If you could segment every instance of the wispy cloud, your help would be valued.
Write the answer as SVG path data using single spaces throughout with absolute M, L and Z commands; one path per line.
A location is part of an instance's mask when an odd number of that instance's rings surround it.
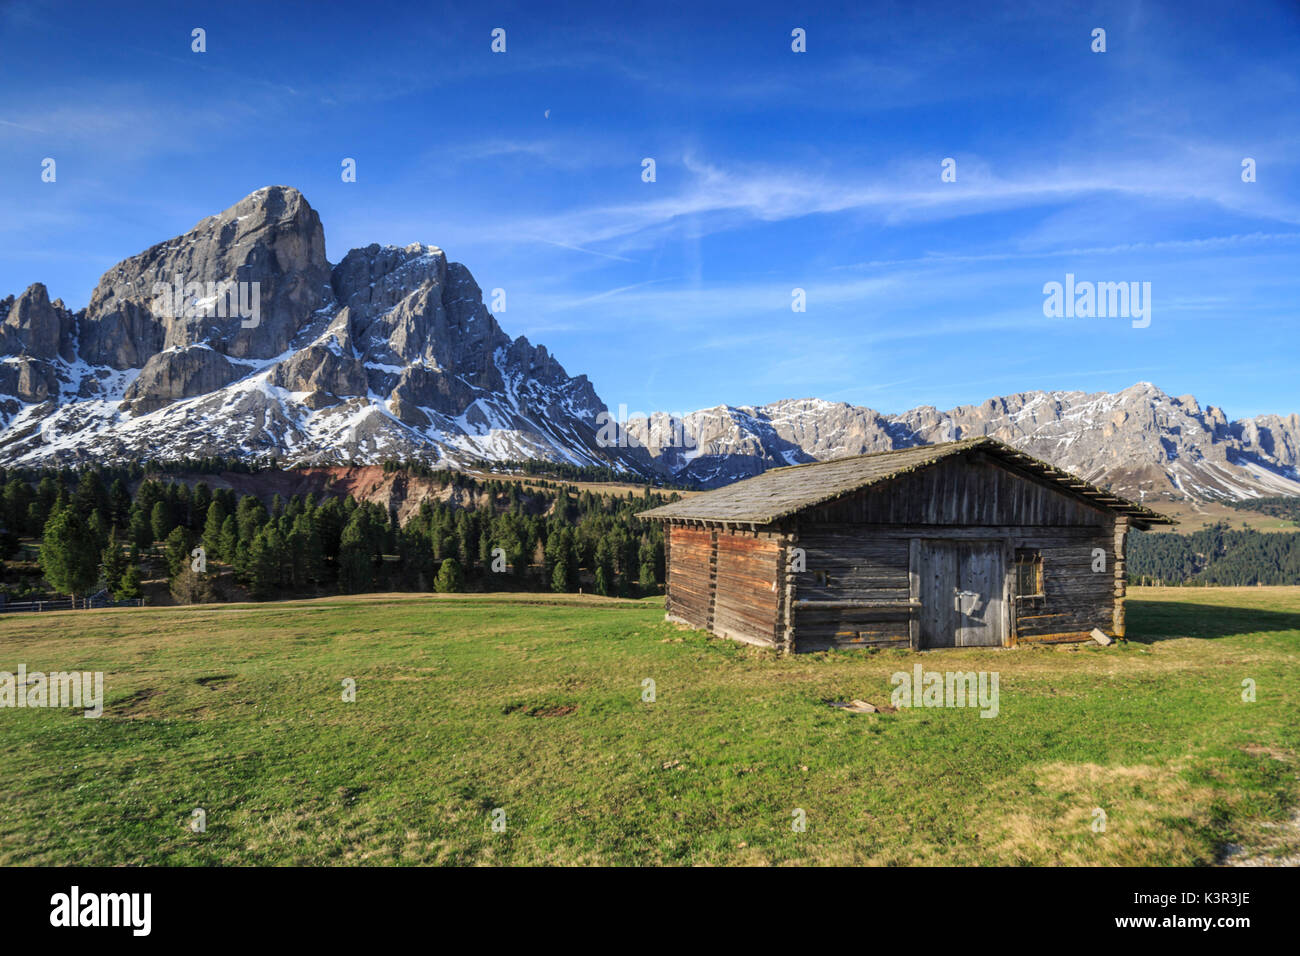
M 45 134 L 46 130 L 40 128 L 25 124 L 18 123 L 0 119 L 0 125 L 6 126 L 40 134 Z
M 608 242 L 621 252 L 661 241 L 664 231 L 691 219 L 692 227 L 709 234 L 753 222 L 774 222 L 836 213 L 865 212 L 888 224 L 950 219 L 982 213 L 1047 206 L 1099 195 L 1121 196 L 1129 201 L 1200 202 L 1233 212 L 1288 224 L 1300 224 L 1300 209 L 1292 199 L 1267 191 L 1242 189 L 1230 166 L 1190 176 L 1185 166 L 1175 170 L 1155 162 L 1114 164 L 1104 169 L 1064 166 L 1010 177 L 993 173 L 986 163 L 960 163 L 958 183 L 940 183 L 938 156 L 899 166 L 912 171 L 863 183 L 861 177 L 766 167 L 723 167 L 687 154 L 679 161 L 689 181 L 677 190 L 663 184 L 663 165 L 659 183 L 645 184 L 646 200 L 593 206 L 512 222 L 494 234 L 499 237 L 548 235 L 555 243 L 582 249 Z M 922 186 L 919 169 L 927 169 L 934 183 Z
M 518 237 L 528 241 L 552 246 L 608 259 L 630 263 L 636 261 L 627 257 L 607 252 L 585 248 L 536 235 Z

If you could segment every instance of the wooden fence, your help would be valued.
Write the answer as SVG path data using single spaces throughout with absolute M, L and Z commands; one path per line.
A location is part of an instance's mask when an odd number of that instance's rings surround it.
M 143 599 L 131 599 L 119 601 L 110 600 L 106 591 L 97 594 L 81 598 L 70 598 L 17 602 L 7 602 L 0 596 L 0 613 L 34 612 L 101 609 L 108 607 L 143 607 Z

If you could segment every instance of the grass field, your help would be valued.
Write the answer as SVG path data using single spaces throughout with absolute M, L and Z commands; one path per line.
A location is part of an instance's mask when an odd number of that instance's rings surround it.
M 0 671 L 103 670 L 106 711 L 97 721 L 70 710 L 0 709 L 0 864 L 1212 864 L 1226 857 L 1278 862 L 1300 849 L 1292 817 L 1300 792 L 1300 588 L 1245 589 L 1137 589 L 1129 600 L 1129 642 L 1114 646 L 821 654 L 787 659 L 666 624 L 660 600 L 633 602 L 586 597 L 379 595 L 276 604 L 0 616 Z M 851 714 L 828 706 L 827 699 L 890 700 L 890 675 L 919 661 L 928 670 L 991 670 L 1000 675 L 1000 714 L 987 720 L 971 709 L 905 709 L 893 714 Z M 189 829 L 195 807 L 206 811 L 206 832 Z M 342 702 L 343 679 L 356 680 L 356 703 Z M 1241 700 L 1246 677 L 1256 682 L 1257 701 Z M 490 826 L 495 808 L 506 811 L 504 833 Z M 644 679 L 655 681 L 655 702 L 641 700 Z M 1105 832 L 1093 832 L 1094 808 L 1106 813 Z M 804 833 L 791 828 L 796 808 L 807 814 Z
M 536 492 L 546 490 L 538 482 L 545 481 L 551 484 L 575 488 L 578 492 L 589 491 L 594 494 L 622 498 L 631 493 L 636 499 L 644 494 L 646 487 L 645 483 L 621 482 L 604 482 L 572 480 L 543 475 L 533 476 L 468 470 L 467 475 L 481 481 L 502 481 L 520 484 L 527 491 Z M 676 489 L 654 488 L 655 493 L 670 496 L 675 494 L 687 498 L 703 493 L 699 491 Z

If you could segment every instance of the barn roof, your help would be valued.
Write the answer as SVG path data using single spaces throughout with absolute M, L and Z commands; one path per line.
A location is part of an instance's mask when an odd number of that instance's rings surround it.
M 1174 524 L 1174 520 L 1092 485 L 1078 477 L 1025 454 L 993 438 L 984 436 L 947 443 L 928 445 L 772 469 L 758 476 L 641 513 L 642 518 L 668 520 L 716 522 L 762 525 L 893 478 L 931 466 L 943 460 L 976 450 L 1001 460 L 1007 465 L 1061 485 L 1063 490 L 1103 508 L 1129 517 L 1136 528 L 1145 528 L 1155 524 Z

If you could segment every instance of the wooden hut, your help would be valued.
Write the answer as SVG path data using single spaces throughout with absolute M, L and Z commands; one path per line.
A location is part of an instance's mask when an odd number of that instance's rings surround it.
M 797 653 L 840 647 L 929 648 L 1088 640 L 1094 627 L 1115 638 L 1124 634 L 1125 543 L 1128 530 L 1175 522 L 995 440 L 980 438 L 775 469 L 753 478 L 642 513 L 641 517 L 665 522 L 668 618 L 727 637 Z

